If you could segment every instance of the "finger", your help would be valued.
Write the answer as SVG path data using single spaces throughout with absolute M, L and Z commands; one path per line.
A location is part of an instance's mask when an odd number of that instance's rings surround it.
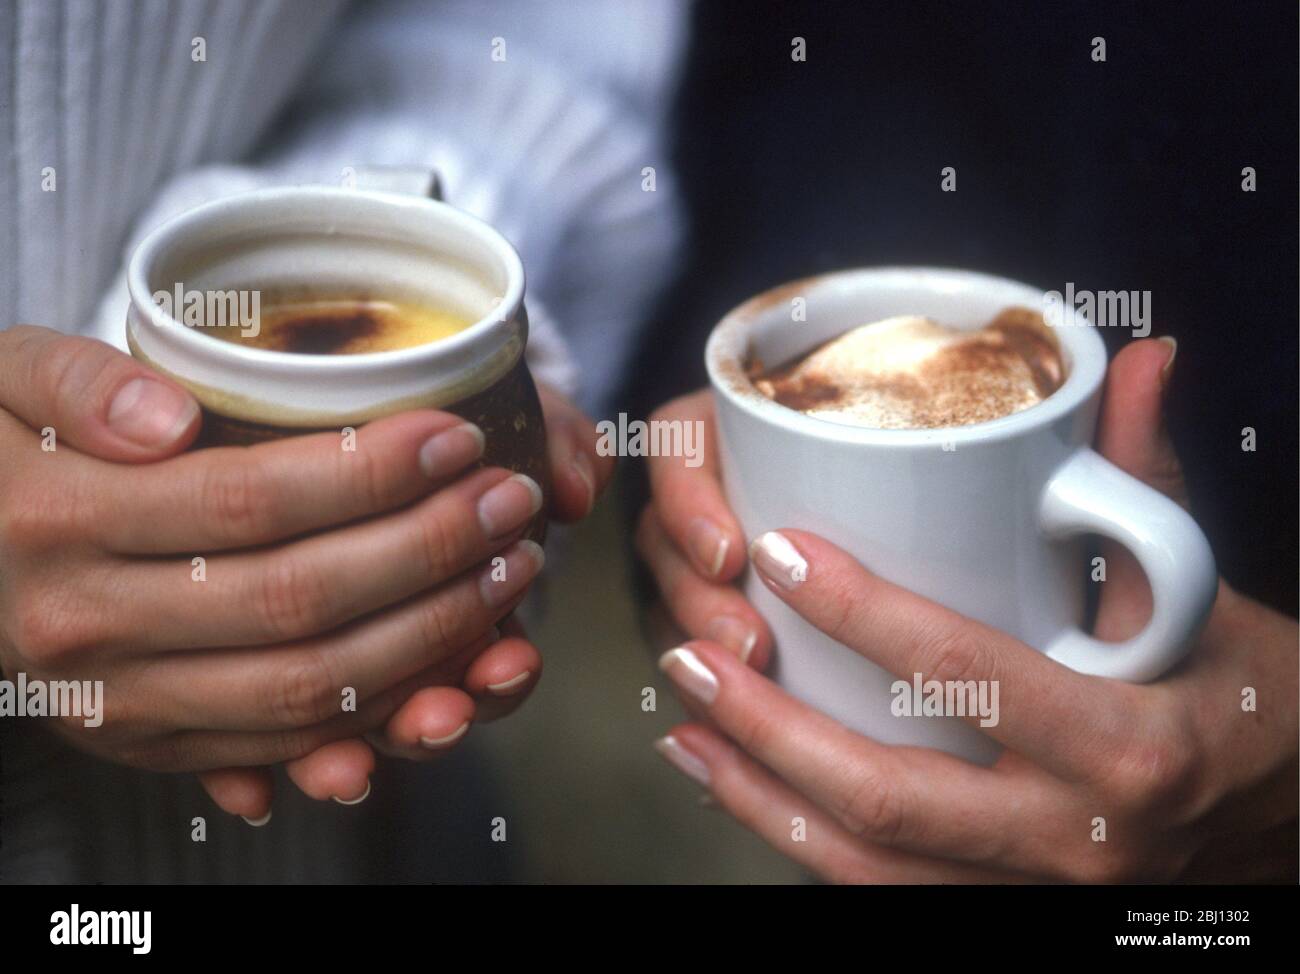
M 385 723 L 405 701 L 422 688 L 449 678 L 445 667 L 456 663 L 455 657 L 441 664 L 430 667 L 348 710 L 312 726 L 257 732 L 189 730 L 172 733 L 139 748 L 133 756 L 133 764 L 159 771 L 203 770 L 273 765 L 305 757 L 328 744 L 362 736 Z
M 135 561 L 103 570 L 100 581 L 120 610 L 112 616 L 128 627 L 116 638 L 100 629 L 105 643 L 116 642 L 134 653 L 215 646 L 245 646 L 284 642 L 324 632 L 428 590 L 494 557 L 504 557 L 504 551 L 526 528 L 541 505 L 541 490 L 526 476 L 491 467 L 469 475 L 410 508 L 267 550 L 212 556 L 204 564 L 200 583 L 190 561 Z
M 603 456 L 597 451 L 598 432 L 590 420 L 565 397 L 543 384 L 538 387 L 547 429 L 548 454 L 554 490 L 551 501 L 551 514 L 558 520 L 568 522 L 578 520 L 589 514 L 597 498 L 607 485 L 613 474 L 616 460 L 613 455 Z
M 985 728 L 975 706 L 958 716 L 990 736 L 1048 768 L 1070 775 L 1083 775 L 1094 763 L 1099 735 L 1116 740 L 1134 723 L 1119 695 L 1109 691 L 1108 681 L 1078 674 L 1003 633 L 872 575 L 843 550 L 805 531 L 786 530 L 763 534 L 750 548 L 752 564 L 769 589 L 815 627 L 903 680 L 936 681 L 941 687 L 961 690 L 963 701 L 984 682 L 989 699 L 996 686 L 999 703 L 997 723 Z
M 700 431 L 695 441 L 703 447 L 695 460 L 678 456 L 650 457 L 648 462 L 654 509 L 664 530 L 702 578 L 723 581 L 733 579 L 745 565 L 743 534 L 723 496 L 715 441 L 716 431 L 711 393 L 706 390 L 671 402 L 655 412 L 651 421 L 684 424 L 694 424 L 692 428 Z
M 57 442 L 65 442 L 78 450 L 104 460 L 119 462 L 152 462 L 182 451 L 193 441 L 200 427 L 200 409 L 191 395 L 179 385 L 103 342 L 33 326 L 18 326 L 0 332 L 0 406 L 19 417 L 33 430 L 54 429 Z
M 1023 761 L 1012 772 L 983 768 L 931 749 L 887 746 L 863 737 L 787 694 L 769 680 L 742 665 L 720 647 L 698 640 L 664 654 L 660 664 L 680 691 L 704 707 L 712 723 L 750 755 L 831 816 L 845 829 L 874 843 L 923 854 L 1007 868 L 1026 869 L 1039 866 L 1059 838 L 1053 836 L 1047 850 L 1033 845 L 1050 828 L 1025 829 L 1022 822 L 1051 823 L 1061 788 L 1045 775 L 1033 775 Z
M 370 778 L 375 766 L 375 753 L 364 741 L 354 738 L 324 745 L 304 757 L 286 762 L 286 771 L 291 781 L 307 796 L 320 801 L 331 799 L 343 805 L 357 805 L 370 795 Z
M 655 746 L 670 763 L 708 790 L 722 807 L 779 852 L 832 883 L 955 883 L 1008 882 L 1011 877 L 992 870 L 928 858 L 869 844 L 852 835 L 820 809 L 717 734 L 695 723 L 677 726 Z
M 1170 497 L 1186 509 L 1189 505 L 1182 469 L 1163 421 L 1163 401 L 1172 372 L 1177 346 L 1173 338 L 1138 340 L 1123 348 L 1108 367 L 1103 405 L 1098 426 L 1097 449 L 1110 461 L 1128 473 Z
M 198 773 L 197 777 L 201 785 L 218 807 L 229 814 L 241 816 L 251 827 L 262 827 L 270 822 L 272 811 L 273 781 L 270 771 L 264 768 L 222 768 Z
M 367 738 L 376 749 L 390 756 L 425 762 L 437 761 L 468 732 L 468 725 L 481 717 L 476 701 L 460 687 L 471 664 L 486 650 L 502 639 L 502 627 L 520 628 L 508 617 L 459 652 L 427 669 L 414 680 L 421 685 L 399 708 L 382 731 L 371 732 Z M 426 690 L 440 691 L 431 695 L 424 695 Z
M 638 527 L 636 541 L 638 552 L 648 565 L 677 625 L 692 638 L 706 638 L 725 646 L 745 662 L 759 670 L 765 669 L 770 657 L 771 636 L 765 622 L 734 585 L 713 583 L 702 578 L 687 561 L 663 530 L 652 506 L 643 511 Z
M 133 695 L 152 702 L 153 711 L 165 722 L 190 728 L 253 731 L 307 727 L 332 718 L 348 701 L 366 701 L 439 661 L 449 659 L 517 606 L 544 561 L 539 545 L 523 539 L 503 553 L 500 565 L 487 565 L 436 590 L 322 637 L 281 646 L 176 655 L 141 667 Z
M 542 667 L 542 657 L 536 647 L 524 638 L 508 637 L 496 642 L 481 653 L 469 666 L 462 682 L 464 689 L 478 700 L 478 721 L 487 722 L 503 718 L 521 707 L 540 681 Z
M 102 481 L 104 511 L 147 512 L 147 516 L 105 516 L 99 525 L 97 540 L 108 550 L 128 554 L 198 554 L 270 543 L 387 511 L 429 494 L 433 487 L 467 467 L 483 454 L 483 433 L 454 415 L 423 409 L 377 420 L 360 428 L 353 440 L 331 431 L 248 446 L 200 450 L 149 467 L 123 471 Z
M 441 754 L 456 746 L 466 735 L 475 719 L 475 702 L 463 689 L 447 686 L 423 687 L 400 707 L 386 725 L 385 740 L 392 746 L 402 751 L 425 756 Z
M 1096 447 L 1112 463 L 1188 508 L 1188 499 L 1181 467 L 1163 422 L 1163 400 L 1177 347 L 1172 339 L 1142 340 L 1127 345 L 1115 358 L 1109 367 Z M 1142 630 L 1151 616 L 1152 604 L 1149 582 L 1133 554 L 1123 546 L 1106 540 L 1101 549 L 1106 565 L 1105 581 L 1101 587 L 1095 635 L 1104 640 L 1119 641 L 1130 638 Z

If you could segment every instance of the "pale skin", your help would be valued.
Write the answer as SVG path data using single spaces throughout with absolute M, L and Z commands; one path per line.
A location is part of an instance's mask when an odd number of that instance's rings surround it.
M 1233 590 L 1222 579 L 1212 614 L 1184 666 L 1147 686 L 1080 676 L 1008 636 L 892 585 L 822 537 L 774 524 L 805 565 L 798 573 L 769 556 L 773 542 L 756 539 L 751 562 L 769 588 L 809 622 L 896 675 L 941 680 L 998 680 L 1001 721 L 987 732 L 1006 748 L 994 767 L 983 769 L 930 749 L 881 746 L 788 695 L 761 674 L 773 651 L 768 627 L 731 583 L 745 565 L 747 544 L 725 502 L 714 455 L 698 470 L 666 457 L 651 461 L 653 497 L 639 524 L 638 543 L 689 642 L 660 661 L 693 717 L 658 744 L 664 757 L 708 790 L 717 804 L 784 854 L 832 882 L 1296 881 L 1297 755 L 1297 622 Z M 1112 462 L 1186 506 L 1181 470 L 1162 423 L 1161 403 L 1176 346 L 1146 339 L 1129 344 L 1111 363 L 1096 446 Z M 1150 591 L 1128 552 L 1110 547 L 1096 632 L 1105 639 L 1123 639 L 1139 630 L 1150 612 Z M 657 419 L 703 419 L 713 444 L 712 407 L 706 392 L 667 404 Z
M 521 538 L 541 499 L 536 486 L 500 468 L 473 469 L 482 452 L 482 435 L 451 414 L 423 409 L 375 421 L 358 429 L 353 452 L 342 449 L 342 433 L 318 433 L 250 447 L 189 451 L 202 422 L 196 403 L 183 389 L 105 344 L 28 325 L 0 333 L 0 671 L 40 680 L 103 680 L 105 720 L 95 729 L 75 717 L 48 721 L 73 746 L 115 762 L 153 770 L 194 771 L 219 807 L 261 825 L 272 810 L 272 765 L 284 764 L 293 783 L 310 797 L 352 804 L 368 796 L 376 749 L 428 761 L 460 743 L 472 723 L 504 716 L 522 704 L 541 675 L 542 657 L 509 617 L 541 568 L 539 550 Z M 549 516 L 564 522 L 585 517 L 612 474 L 613 460 L 596 454 L 596 428 L 561 394 L 542 388 L 552 481 Z M 54 429 L 56 450 L 42 450 L 44 429 Z M 345 687 L 355 693 L 355 710 L 344 710 Z M 203 581 L 195 580 L 195 557 L 203 558 Z

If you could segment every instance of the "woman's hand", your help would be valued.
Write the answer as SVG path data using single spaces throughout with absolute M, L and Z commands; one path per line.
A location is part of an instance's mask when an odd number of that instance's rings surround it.
M 184 390 L 102 343 L 33 327 L 0 332 L 0 449 L 7 461 L 0 475 L 0 669 L 36 680 L 103 681 L 105 720 L 93 729 L 76 717 L 53 723 L 76 747 L 123 763 L 160 770 L 213 769 L 298 761 L 330 744 L 386 725 L 402 744 L 443 746 L 474 707 L 462 688 L 522 693 L 541 667 L 535 650 L 518 638 L 500 639 L 493 626 L 517 605 L 541 566 L 540 549 L 519 538 L 541 502 L 537 487 L 500 469 L 478 470 L 455 479 L 482 454 L 481 437 L 452 415 L 419 410 L 364 426 L 352 452 L 341 450 L 338 436 L 326 433 L 255 446 L 181 453 L 197 433 L 200 412 Z M 353 742 L 290 771 L 299 783 L 357 784 L 336 771 L 366 746 Z M 232 800 L 222 806 L 260 819 L 259 781 L 228 772 L 214 791 Z M 427 723 L 408 709 L 428 700 L 420 688 L 450 682 Z M 486 561 L 499 554 L 506 559 L 505 580 L 493 576 Z M 339 788 L 316 796 L 355 800 L 360 792 Z
M 546 426 L 552 488 L 549 515 L 552 519 L 564 523 L 576 522 L 590 514 L 596 500 L 608 485 L 614 473 L 616 458 L 612 456 L 601 456 L 597 450 L 599 435 L 595 425 L 575 404 L 560 392 L 544 384 L 539 384 L 538 389 Z
M 658 745 L 667 758 L 710 790 L 717 802 L 787 855 L 830 880 L 874 882 L 1229 880 L 1295 879 L 1297 630 L 1294 622 L 1222 585 L 1208 624 L 1185 664 L 1157 683 L 1136 685 L 1078 675 L 1009 637 L 883 581 L 826 540 L 798 531 L 784 530 L 757 538 L 751 558 L 770 589 L 811 623 L 903 679 L 999 681 L 1000 721 L 985 731 L 1007 748 L 995 766 L 985 769 L 929 749 L 885 746 L 858 735 L 788 695 L 716 644 L 699 639 L 665 655 L 662 664 L 702 722 L 679 726 Z M 1137 342 L 1125 349 L 1111 366 L 1098 446 L 1113 463 L 1180 500 L 1183 496 L 1178 465 L 1160 424 L 1160 396 L 1173 349 L 1161 342 Z M 1141 571 L 1126 552 L 1112 550 L 1097 630 L 1107 639 L 1125 638 L 1142 625 L 1151 602 Z M 792 574 L 791 558 L 805 566 Z
M 515 620 L 507 619 L 502 626 L 507 638 L 472 647 L 438 672 L 425 674 L 429 683 L 408 697 L 383 730 L 367 734 L 365 739 L 334 742 L 287 766 L 289 775 L 299 788 L 313 797 L 322 798 L 341 794 L 367 796 L 376 757 L 370 745 L 388 755 L 420 761 L 436 760 L 462 740 L 471 723 L 489 722 L 510 715 L 525 701 L 540 677 L 541 657 Z M 548 516 L 558 522 L 574 522 L 586 516 L 612 477 L 616 459 L 598 455 L 596 426 L 565 396 L 544 384 L 538 391 L 545 416 L 552 488 Z M 272 786 L 269 773 L 250 769 L 228 769 L 199 776 L 210 794 L 221 808 L 260 823 L 269 812 Z
M 690 637 L 709 639 L 726 647 L 744 662 L 761 670 L 767 662 L 772 637 L 764 621 L 733 583 L 746 564 L 744 536 L 724 497 L 716 443 L 716 429 L 712 393 L 706 389 L 670 402 L 652 414 L 651 422 L 701 423 L 703 452 L 699 466 L 689 467 L 681 457 L 664 456 L 648 458 L 652 500 L 641 513 L 636 532 L 636 548 L 649 567 L 677 626 Z

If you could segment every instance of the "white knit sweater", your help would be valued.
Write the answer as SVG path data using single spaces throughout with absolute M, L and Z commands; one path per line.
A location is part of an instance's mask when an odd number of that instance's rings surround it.
M 678 206 L 660 134 L 685 33 L 683 7 L 668 0 L 541 2 L 518 0 L 365 3 L 340 17 L 340 0 L 19 0 L 0 6 L 0 304 L 0 325 L 27 322 L 92 334 L 122 347 L 126 296 L 120 272 L 134 242 L 167 216 L 212 198 L 271 183 L 340 182 L 347 168 L 372 165 L 433 166 L 441 172 L 448 201 L 495 224 L 519 248 L 527 269 L 536 340 L 530 358 L 540 376 L 572 390 L 575 371 L 548 330 L 547 317 L 566 335 L 583 378 L 583 402 L 600 404 L 625 365 L 632 329 L 669 268 L 679 231 Z M 646 167 L 654 168 L 654 190 L 646 190 Z

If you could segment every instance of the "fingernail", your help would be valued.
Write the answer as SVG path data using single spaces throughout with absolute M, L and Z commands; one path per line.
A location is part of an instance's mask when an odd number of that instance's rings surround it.
M 486 685 L 486 689 L 494 695 L 499 696 L 510 696 L 526 684 L 531 676 L 531 671 L 526 670 L 509 680 L 499 683 Z
M 806 561 L 789 540 L 778 532 L 771 531 L 763 534 L 754 540 L 750 547 L 750 557 L 757 570 L 766 578 L 786 590 L 792 590 L 807 579 L 808 566 Z
M 255 819 L 244 816 L 240 817 L 250 826 L 256 828 L 260 828 L 268 824 L 272 817 L 272 813 L 269 809 L 268 812 L 262 817 Z
M 708 767 L 700 758 L 685 749 L 672 734 L 655 741 L 654 747 L 666 760 L 684 774 L 704 787 L 708 787 L 710 783 L 710 776 Z
M 426 440 L 419 449 L 418 457 L 421 470 L 428 479 L 441 479 L 460 470 L 481 457 L 485 447 L 485 436 L 479 427 L 470 423 L 464 423 L 439 432 Z
M 723 568 L 729 546 L 729 540 L 721 529 L 711 520 L 700 515 L 690 522 L 687 529 L 688 543 L 697 560 L 706 570 L 709 577 L 717 577 Z
M 510 546 L 503 554 L 494 557 L 479 579 L 479 587 L 484 604 L 489 608 L 495 608 L 506 603 L 520 593 L 540 572 L 546 559 L 542 547 L 529 539 L 523 539 Z M 498 563 L 498 557 L 504 560 Z
M 541 489 L 533 479 L 524 474 L 515 474 L 494 486 L 482 495 L 478 503 L 478 516 L 482 527 L 488 538 L 493 539 L 506 535 L 523 525 L 541 509 L 543 498 Z
M 371 781 L 367 779 L 365 791 L 358 797 L 354 799 L 346 800 L 337 796 L 333 796 L 333 800 L 342 805 L 349 806 L 358 805 L 367 799 L 371 792 Z
M 757 633 L 738 618 L 733 616 L 719 616 L 712 619 L 707 625 L 705 631 L 706 638 L 717 642 L 735 653 L 742 662 L 747 662 L 757 642 Z
M 596 496 L 594 473 L 590 460 L 585 454 L 577 454 L 570 463 L 572 468 L 585 485 L 587 492 L 587 500 L 584 515 L 589 514 L 594 507 Z
M 691 649 L 684 647 L 679 647 L 664 654 L 659 661 L 660 668 L 683 690 L 707 705 L 715 700 L 719 690 L 719 684 L 715 675 Z
M 422 746 L 431 750 L 441 750 L 449 747 L 461 739 L 468 731 L 470 724 L 467 720 L 450 734 L 437 738 L 421 736 L 419 739 Z
M 1168 358 L 1161 370 L 1161 380 L 1162 386 L 1167 385 L 1172 372 L 1177 353 L 1178 345 L 1176 338 L 1172 336 L 1161 336 L 1158 340 L 1165 343 L 1170 346 L 1170 353 Z
M 197 416 L 199 408 L 194 398 L 171 386 L 153 379 L 141 377 L 131 380 L 118 391 L 111 402 L 106 421 L 115 432 L 140 445 L 149 446 L 165 446 L 175 441 Z

